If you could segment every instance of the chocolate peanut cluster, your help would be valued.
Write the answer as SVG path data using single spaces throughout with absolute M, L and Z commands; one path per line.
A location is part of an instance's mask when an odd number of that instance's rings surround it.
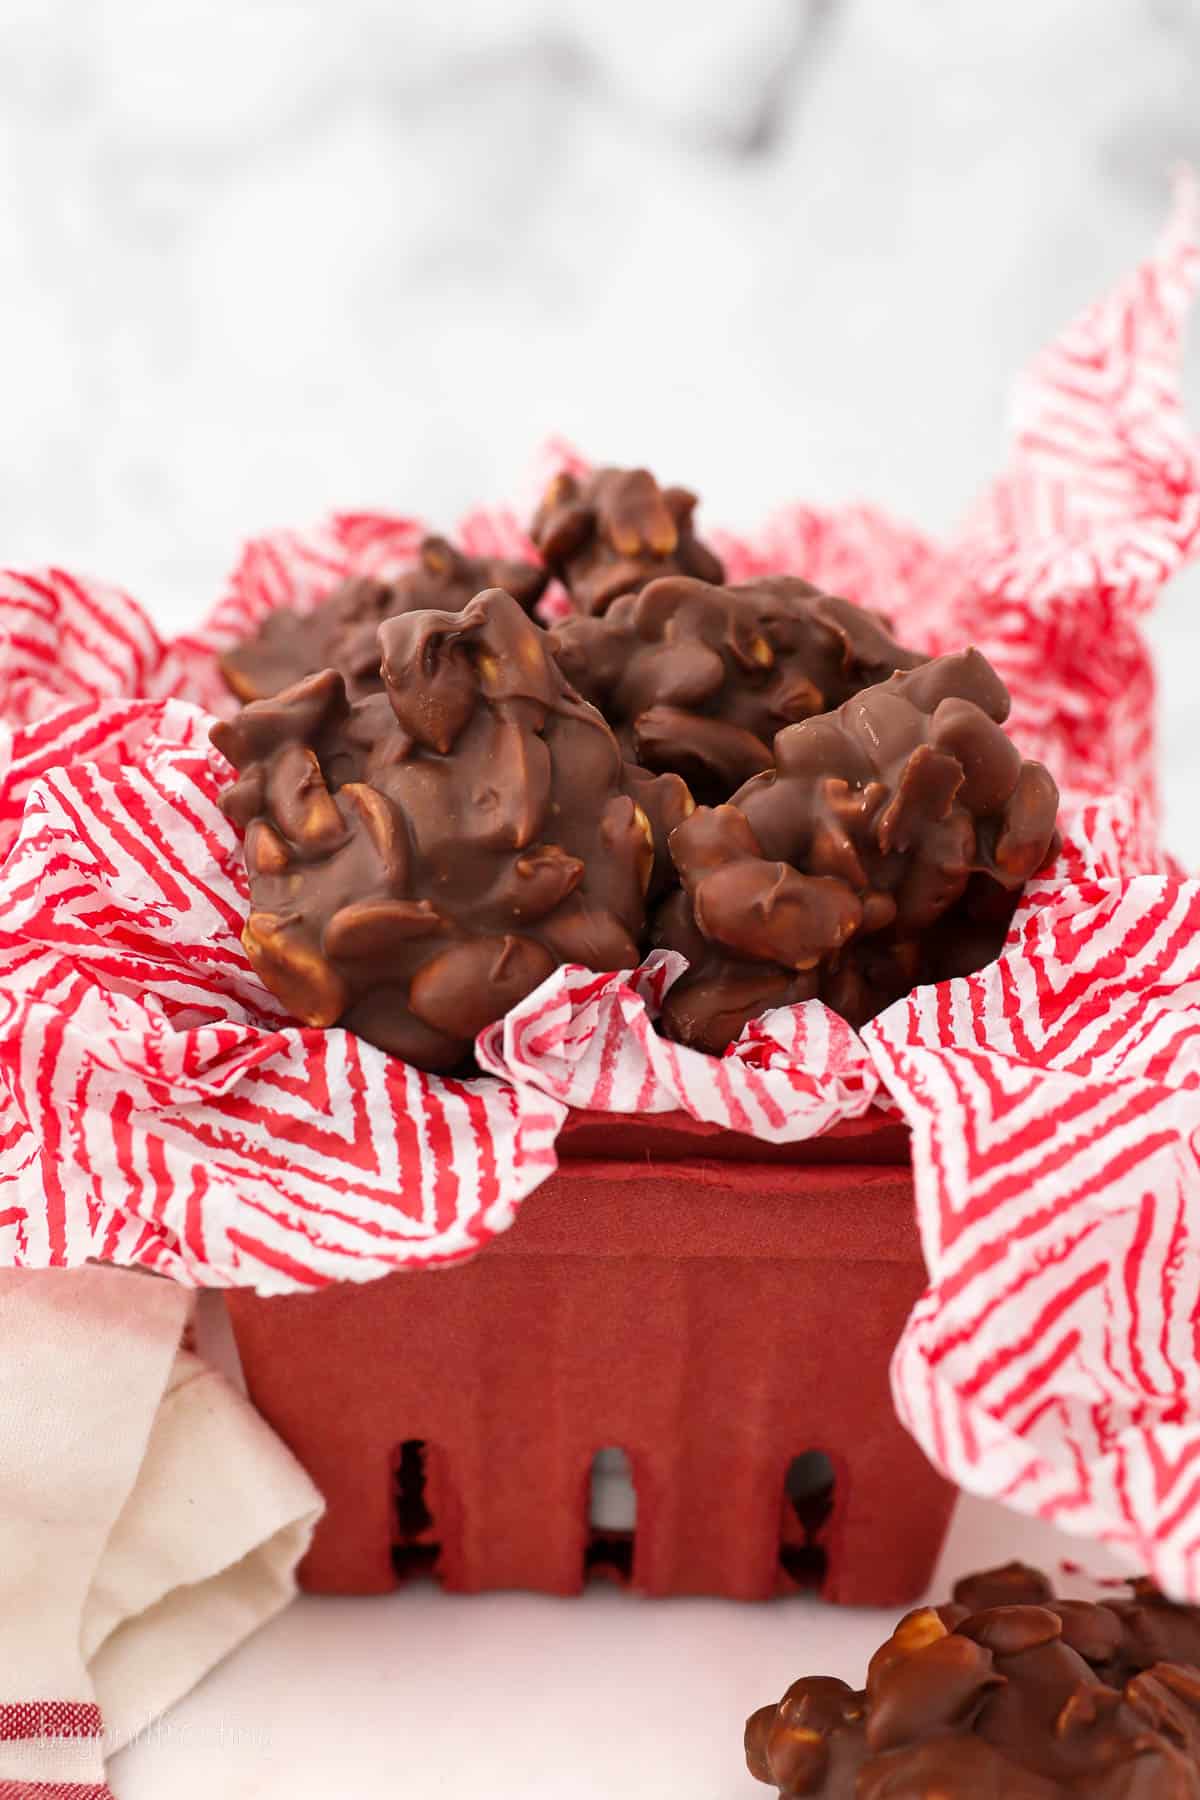
M 601 614 L 622 594 L 635 593 L 658 576 L 681 573 L 719 584 L 725 577 L 720 559 L 695 536 L 692 521 L 698 498 L 683 487 L 661 488 L 648 470 L 603 468 L 581 478 L 565 471 L 552 479 L 530 528 L 533 540 L 552 573 L 563 581 L 578 613 Z
M 686 1042 L 717 1053 L 763 1008 L 818 996 L 856 1025 L 911 988 L 930 959 L 955 960 L 956 949 L 977 927 L 982 936 L 1045 860 L 1055 841 L 1057 789 L 1043 766 L 1025 760 L 1000 727 L 1009 712 L 1009 695 L 983 656 L 969 651 L 937 659 L 865 690 L 834 711 L 788 726 L 774 740 L 775 767 L 753 777 L 725 805 L 698 808 L 672 835 L 669 847 L 683 886 L 659 912 L 655 940 L 688 956 L 692 968 L 670 992 L 663 1016 L 668 1032 Z
M 261 978 L 296 1018 L 311 1026 L 343 1025 L 386 1050 L 429 1070 L 452 1070 L 467 1059 L 476 1033 L 523 997 L 564 961 L 608 971 L 637 965 L 647 897 L 666 837 L 692 806 L 685 785 L 674 776 L 628 775 L 615 738 L 598 713 L 574 694 L 557 669 L 545 635 L 507 592 L 492 588 L 458 611 L 420 610 L 387 619 L 378 630 L 384 691 L 351 701 L 341 672 L 327 669 L 213 727 L 213 741 L 240 772 L 223 803 L 243 831 L 252 902 L 243 942 Z
M 930 661 L 896 643 L 885 620 L 788 574 L 725 587 L 720 561 L 693 533 L 694 495 L 660 485 L 646 469 L 603 469 L 552 481 L 531 528 L 545 566 L 470 557 L 438 537 L 424 540 L 416 566 L 396 580 L 349 579 L 306 617 L 282 609 L 222 661 L 227 682 L 248 708 L 213 736 L 243 775 L 227 804 L 245 830 L 253 906 L 245 946 L 267 984 L 308 1024 L 342 1023 L 425 1068 L 457 1067 L 478 1030 L 565 960 L 604 970 L 633 965 L 651 944 L 683 952 L 690 966 L 666 997 L 661 1028 L 683 1042 L 717 1054 L 766 1009 L 818 997 L 857 1026 L 920 983 L 970 974 L 997 956 L 1023 886 L 1055 845 L 1056 786 L 1041 765 L 1025 761 L 1002 729 L 1010 701 L 992 668 L 974 651 Z M 527 618 L 553 573 L 567 585 L 577 612 L 547 635 Z
M 1173 1605 L 1147 1583 L 1136 1583 L 1131 1597 L 1099 1604 L 1055 1599 L 1048 1580 L 1036 1570 L 1013 1564 L 960 1581 L 950 1604 L 909 1613 L 871 1660 L 862 1691 L 830 1677 L 807 1677 L 794 1683 L 779 1703 L 752 1714 L 744 1736 L 749 1772 L 784 1796 L 829 1800 L 1175 1800 L 1200 1800 L 1200 1608 Z
M 342 582 L 308 614 L 280 607 L 265 618 L 257 633 L 233 648 L 219 661 L 223 676 L 232 693 L 244 703 L 276 695 L 308 675 L 330 667 L 342 673 L 352 699 L 381 689 L 378 631 L 384 620 L 423 609 L 457 612 L 482 590 L 501 586 L 529 613 L 541 596 L 549 579 L 547 570 L 526 562 L 469 556 L 441 537 L 424 538 L 414 567 L 390 582 L 362 575 Z
M 566 619 L 554 632 L 555 654 L 572 684 L 605 714 L 630 758 L 649 768 L 680 773 L 699 802 L 715 804 L 728 799 L 743 782 L 773 766 L 772 741 L 783 727 L 834 709 L 862 689 L 927 660 L 897 644 L 877 616 L 792 576 L 778 576 L 725 588 L 687 577 L 664 577 L 614 601 L 603 615 Z

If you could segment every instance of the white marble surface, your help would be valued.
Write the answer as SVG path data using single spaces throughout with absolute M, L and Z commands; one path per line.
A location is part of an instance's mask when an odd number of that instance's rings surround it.
M 979 0 L 745 0 L 736 8 L 669 0 L 225 0 L 4 0 L 0 23 L 0 555 L 8 562 L 55 558 L 125 583 L 173 626 L 208 604 L 241 536 L 264 523 L 302 521 L 334 504 L 393 504 L 449 524 L 467 500 L 510 492 L 545 433 L 561 429 L 598 457 L 645 460 L 701 488 L 711 518 L 739 524 L 783 497 L 874 498 L 934 529 L 949 525 L 998 462 L 1009 379 L 1050 332 L 1144 251 L 1165 212 L 1169 167 L 1183 155 L 1200 164 L 1200 10 L 1193 0 Z M 1166 671 L 1165 739 L 1172 839 L 1185 855 L 1200 856 L 1199 758 L 1186 741 L 1200 604 L 1180 586 L 1154 628 Z
M 123 582 L 173 629 L 207 606 L 244 533 L 348 503 L 402 506 L 447 525 L 469 499 L 509 493 L 545 432 L 563 430 L 596 457 L 644 460 L 702 489 L 710 518 L 737 525 L 784 497 L 873 498 L 935 530 L 950 525 L 1001 454 L 1007 384 L 1033 349 L 1144 251 L 1163 217 L 1172 162 L 1200 158 L 1200 10 L 1192 0 L 975 0 L 749 0 L 727 7 L 676 0 L 159 0 L 3 0 L 0 30 L 0 559 L 17 565 L 52 558 Z M 602 1594 L 575 1608 L 510 1598 L 463 1606 L 420 1591 L 380 1605 L 305 1602 L 217 1675 L 161 1736 L 122 1757 L 115 1780 L 120 1797 L 361 1795 L 736 1796 L 738 1718 L 805 1665 L 856 1670 L 880 1622 L 802 1608 L 639 1607 Z M 1163 740 L 1171 842 L 1200 860 L 1200 762 L 1194 694 L 1200 662 L 1200 580 L 1170 591 L 1153 626 L 1164 682 Z M 948 1555 L 954 1569 L 1023 1539 L 986 1509 L 965 1507 Z M 1200 416 L 1200 370 L 1193 356 L 1188 388 Z

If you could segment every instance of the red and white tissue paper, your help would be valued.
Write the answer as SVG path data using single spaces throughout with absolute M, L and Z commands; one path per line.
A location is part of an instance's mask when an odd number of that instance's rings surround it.
M 1118 1546 L 1178 1595 L 1200 1596 L 1200 888 L 1157 845 L 1153 679 L 1138 620 L 1200 543 L 1200 449 L 1183 420 L 1177 385 L 1181 326 L 1200 267 L 1196 192 L 1185 184 L 1157 253 L 1039 357 L 1021 387 L 1012 460 L 953 542 L 941 545 L 869 508 L 786 508 L 750 540 L 716 535 L 733 579 L 786 568 L 891 615 L 901 636 L 934 651 L 975 641 L 1010 683 L 1021 750 L 1050 764 L 1064 792 L 1064 852 L 1027 893 L 1000 960 L 974 977 L 916 991 L 858 1034 L 815 1002 L 767 1015 L 719 1060 L 666 1042 L 652 1020 L 682 961 L 660 953 L 625 977 L 564 968 L 479 1040 L 479 1079 L 436 1079 L 345 1034 L 291 1025 L 251 970 L 239 943 L 247 896 L 237 839 L 217 805 L 230 771 L 207 741 L 211 713 L 227 708 L 214 657 L 276 605 L 310 606 L 348 571 L 396 572 L 410 562 L 424 527 L 414 519 L 339 513 L 314 531 L 277 533 L 249 544 L 207 623 L 167 643 L 128 595 L 55 569 L 0 577 L 0 1263 L 71 1266 L 92 1258 L 142 1266 L 183 1283 L 291 1292 L 464 1258 L 511 1223 L 524 1197 L 556 1168 L 556 1138 L 570 1108 L 686 1112 L 774 1141 L 807 1137 L 885 1104 L 908 1120 L 928 1284 L 893 1358 L 897 1410 L 934 1462 L 959 1485 Z M 528 548 L 514 515 L 480 508 L 460 529 L 471 548 Z

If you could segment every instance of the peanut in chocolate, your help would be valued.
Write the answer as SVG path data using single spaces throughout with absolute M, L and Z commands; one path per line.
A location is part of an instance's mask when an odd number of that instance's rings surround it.
M 708 582 L 723 582 L 725 572 L 718 556 L 696 536 L 692 523 L 697 497 L 682 487 L 661 488 L 647 469 L 602 468 L 582 477 L 563 471 L 550 482 L 531 525 L 531 537 L 550 570 L 565 584 L 578 613 L 601 614 L 622 594 L 635 593 L 657 577 L 672 574 L 692 575 Z

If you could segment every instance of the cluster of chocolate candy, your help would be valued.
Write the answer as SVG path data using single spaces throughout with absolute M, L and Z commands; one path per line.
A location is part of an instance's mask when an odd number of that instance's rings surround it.
M 772 741 L 782 728 L 834 709 L 860 690 L 925 660 L 896 643 L 882 620 L 793 576 L 779 576 L 729 588 L 686 577 L 662 577 L 615 600 L 603 615 L 568 618 L 553 634 L 555 655 L 571 683 L 609 720 L 627 756 L 646 767 L 681 774 L 700 803 L 726 801 L 743 782 L 773 767 Z
M 567 960 L 601 971 L 632 967 L 650 943 L 683 951 L 691 968 L 668 996 L 663 1027 L 682 1041 L 719 1053 L 765 1008 L 818 996 L 857 1025 L 923 980 L 976 969 L 996 953 L 1023 884 L 1052 851 L 1058 795 L 1046 770 L 1025 761 L 1002 730 L 1009 698 L 985 659 L 971 651 L 930 661 L 896 643 L 881 618 L 789 575 L 724 587 L 721 562 L 693 533 L 694 495 L 660 487 L 644 469 L 554 481 L 531 528 L 544 565 L 471 559 L 440 539 L 426 539 L 416 568 L 396 581 L 350 580 L 306 617 L 280 611 L 222 664 L 231 689 L 249 705 L 213 739 L 240 772 L 226 808 L 245 833 L 252 908 L 244 943 L 263 980 L 304 1023 L 344 1025 L 419 1066 L 446 1071 L 466 1062 L 474 1035 Z M 529 616 L 552 574 L 564 583 L 577 611 L 549 633 Z
M 778 1705 L 761 1708 L 747 1722 L 745 1741 L 749 1772 L 784 1796 L 820 1800 L 1140 1800 L 1200 1800 L 1200 1608 L 1173 1605 L 1147 1582 L 1134 1583 L 1131 1596 L 1098 1604 L 1057 1599 L 1041 1572 L 1016 1563 L 966 1578 L 955 1587 L 953 1603 L 909 1613 L 870 1661 L 864 1690 L 825 1676 L 795 1681 Z
M 528 614 L 544 593 L 550 571 L 527 562 L 467 556 L 442 537 L 428 537 L 420 545 L 416 566 L 391 582 L 364 576 L 342 581 L 312 612 L 302 614 L 287 606 L 270 612 L 256 634 L 221 657 L 221 673 L 234 695 L 245 704 L 273 696 L 307 676 L 331 667 L 342 675 L 351 698 L 379 691 L 382 684 L 378 630 L 384 620 L 419 610 L 460 611 L 476 594 L 493 587 L 503 587 Z
M 692 523 L 697 497 L 682 487 L 661 489 L 648 470 L 600 469 L 582 480 L 566 472 L 552 480 L 531 526 L 531 537 L 547 566 L 565 584 L 577 612 L 586 615 L 602 614 L 622 595 L 636 593 L 657 578 L 669 575 L 692 576 L 713 584 L 724 581 L 724 568 L 718 556 L 695 536 Z
M 764 1008 L 818 996 L 856 1025 L 911 989 L 935 956 L 946 956 L 949 936 L 982 912 L 1003 915 L 1047 855 L 1054 828 L 1058 794 L 1045 768 L 1024 760 L 1001 728 L 1009 707 L 1008 695 L 984 657 L 969 651 L 940 658 L 863 690 L 836 710 L 785 728 L 774 740 L 774 766 L 743 784 L 726 804 L 696 809 L 672 836 L 670 849 L 683 886 L 665 902 L 657 922 L 657 942 L 687 954 L 691 968 L 669 994 L 666 1015 L 673 1036 L 717 1052 Z
M 548 639 L 506 591 L 493 587 L 456 612 L 421 610 L 390 618 L 379 629 L 383 691 L 351 702 L 340 674 L 323 670 L 214 728 L 212 739 L 241 773 L 224 805 L 243 829 L 253 905 L 242 941 L 264 982 L 296 1017 L 313 1027 L 341 1023 L 383 1048 L 427 1070 L 451 1070 L 468 1058 L 475 1035 L 566 961 L 612 970 L 637 965 L 657 851 L 692 805 L 679 778 L 627 772 L 610 728 L 567 684 L 550 653 Z

